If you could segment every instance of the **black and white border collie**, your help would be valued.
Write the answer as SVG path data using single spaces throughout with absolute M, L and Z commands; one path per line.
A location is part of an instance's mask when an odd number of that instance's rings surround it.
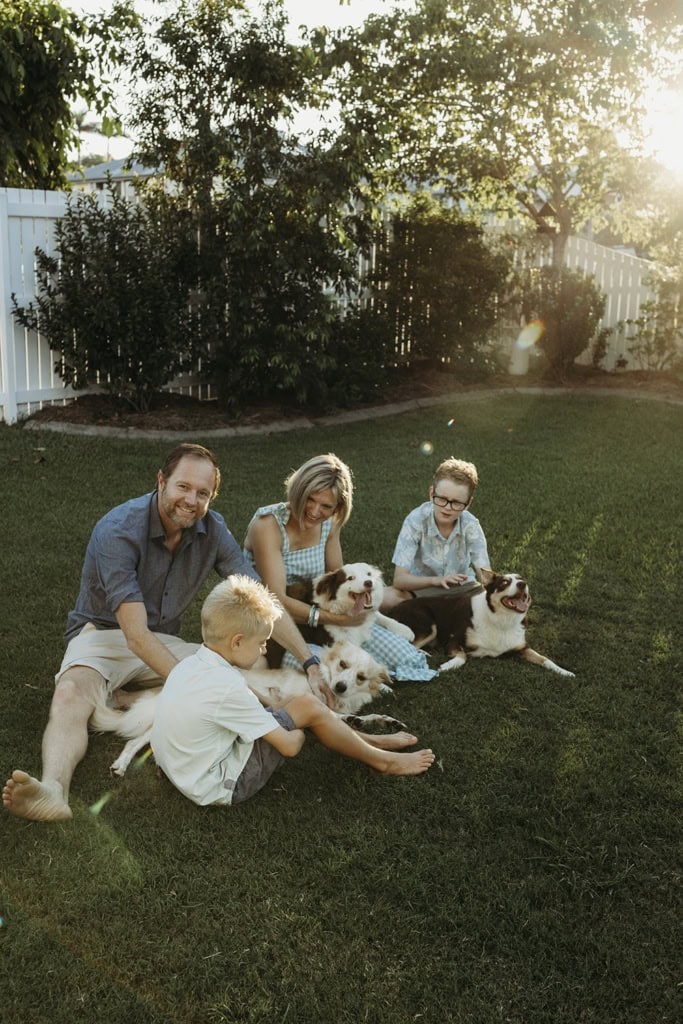
M 363 562 L 345 564 L 341 569 L 323 574 L 313 581 L 313 599 L 321 609 L 348 616 L 365 614 L 361 624 L 341 626 L 325 623 L 324 628 L 334 641 L 346 640 L 360 645 L 369 639 L 373 624 L 380 625 L 412 642 L 414 638 L 413 631 L 405 625 L 379 612 L 384 594 L 384 586 L 381 571 L 375 566 Z
M 504 654 L 515 654 L 526 661 L 543 667 L 564 676 L 575 675 L 530 648 L 526 640 L 526 617 L 531 601 L 528 585 L 522 577 L 513 573 L 501 574 L 482 568 L 479 573 L 483 589 L 465 594 L 446 594 L 439 596 L 410 599 L 396 606 L 389 614 L 412 629 L 416 636 L 415 647 L 440 645 L 445 647 L 449 659 L 440 666 L 439 672 L 460 668 L 468 657 L 498 657 Z

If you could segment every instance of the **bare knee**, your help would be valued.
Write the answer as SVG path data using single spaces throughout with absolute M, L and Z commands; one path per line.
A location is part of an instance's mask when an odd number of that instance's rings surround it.
M 97 704 L 105 699 L 106 683 L 102 676 L 94 670 L 81 667 L 76 667 L 66 671 L 57 682 L 51 705 L 50 716 L 66 714 L 76 717 L 83 717 L 87 720 Z
M 323 720 L 325 716 L 331 714 L 328 708 L 315 696 L 311 692 L 291 698 L 284 706 L 298 728 L 304 728 L 314 725 Z

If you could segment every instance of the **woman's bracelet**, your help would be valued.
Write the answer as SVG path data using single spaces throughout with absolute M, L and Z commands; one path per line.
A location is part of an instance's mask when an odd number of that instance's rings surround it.
M 319 624 L 320 614 L 320 610 L 319 606 L 315 603 L 313 603 L 310 609 L 307 623 L 309 627 L 315 628 Z

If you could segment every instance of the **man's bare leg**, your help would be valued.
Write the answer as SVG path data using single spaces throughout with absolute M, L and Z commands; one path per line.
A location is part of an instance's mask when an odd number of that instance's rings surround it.
M 67 670 L 56 685 L 47 726 L 43 738 L 43 773 L 41 781 L 20 770 L 15 770 L 3 789 L 3 803 L 6 809 L 16 816 L 33 820 L 63 820 L 73 817 L 68 803 L 71 780 L 75 769 L 87 751 L 88 735 L 87 724 L 96 703 L 96 697 L 106 684 L 103 677 L 93 669 L 77 666 Z
M 284 705 L 297 727 L 302 729 L 309 728 L 325 746 L 345 756 L 364 763 L 381 773 L 396 775 L 412 775 L 426 772 L 435 760 L 434 754 L 429 749 L 406 753 L 399 749 L 383 749 L 368 740 L 387 740 L 391 737 L 364 737 L 352 729 L 311 694 L 293 698 Z M 415 742 L 415 738 L 406 733 L 393 735 L 403 737 L 398 742 L 405 746 Z

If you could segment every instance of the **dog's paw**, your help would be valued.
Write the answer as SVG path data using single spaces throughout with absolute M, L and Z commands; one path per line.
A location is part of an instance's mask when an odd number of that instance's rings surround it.
M 466 663 L 466 659 L 463 655 L 458 655 L 439 666 L 438 671 L 439 673 L 460 668 Z
M 111 774 L 121 778 L 125 776 L 127 765 L 122 763 L 122 759 L 120 757 L 111 764 L 110 769 Z
M 349 714 L 341 715 L 342 720 L 352 729 L 356 731 L 362 731 L 364 727 L 365 721 L 364 717 Z
M 380 682 L 379 687 L 379 692 L 382 694 L 390 694 L 396 696 L 395 692 L 391 686 Z

